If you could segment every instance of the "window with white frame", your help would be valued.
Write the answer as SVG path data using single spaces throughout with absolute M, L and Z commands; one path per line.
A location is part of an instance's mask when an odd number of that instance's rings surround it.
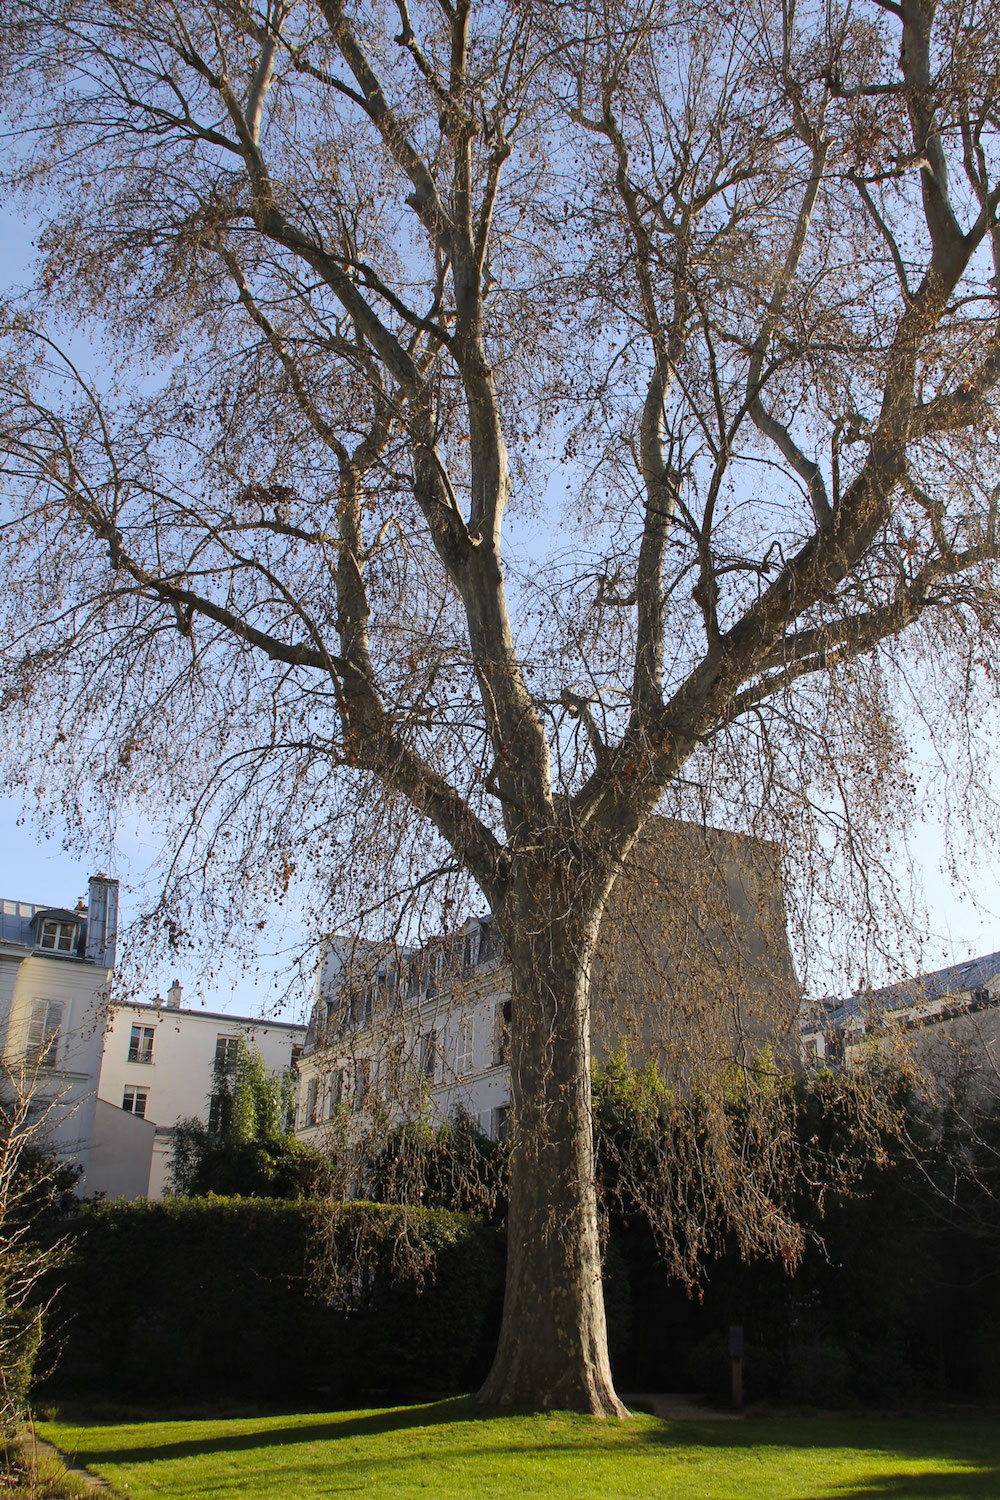
M 123 1111 L 144 1119 L 146 1112 L 148 1097 L 148 1089 L 128 1085 L 124 1087 L 122 1107 Z
M 356 1106 L 360 1106 L 367 1095 L 371 1084 L 371 1064 L 369 1058 L 356 1059 L 354 1070 L 354 1090 Z
M 456 1074 L 460 1077 L 466 1076 L 472 1072 L 474 1067 L 474 1045 L 475 1039 L 474 1012 L 470 1011 L 461 1017 L 456 1048 Z
M 331 1118 L 344 1099 L 346 1090 L 345 1070 L 341 1068 L 334 1068 L 331 1074 L 328 1098 L 328 1113 Z
M 481 930 L 478 926 L 465 935 L 463 950 L 463 965 L 468 968 L 474 967 L 479 961 Z
M 33 1000 L 31 1007 L 25 1050 L 25 1062 L 32 1067 L 55 1067 L 58 1059 L 60 1037 L 64 1018 L 64 1002 L 52 1000 Z
M 317 1078 L 313 1078 L 308 1081 L 306 1096 L 305 1109 L 305 1123 L 307 1127 L 316 1125 L 318 1118 L 319 1083 Z
M 239 1037 L 231 1034 L 218 1034 L 215 1055 L 215 1066 L 220 1069 L 227 1070 L 233 1067 L 237 1060 L 239 1048 Z
M 69 921 L 62 921 L 55 919 L 42 919 L 38 945 L 43 950 L 67 954 L 75 951 L 79 923 Z
M 128 1061 L 151 1064 L 153 1059 L 154 1028 L 137 1025 L 132 1025 L 131 1030 L 128 1053 Z
M 420 1069 L 424 1076 L 432 1082 L 438 1081 L 438 1076 L 440 1056 L 437 1031 L 433 1028 L 421 1036 L 420 1053 Z
M 480 931 L 478 961 L 481 965 L 492 961 L 500 955 L 502 946 L 494 921 L 491 920 L 480 924 Z

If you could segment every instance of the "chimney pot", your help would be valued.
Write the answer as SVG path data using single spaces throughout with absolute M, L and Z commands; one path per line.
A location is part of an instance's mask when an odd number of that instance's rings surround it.
M 174 978 L 170 987 L 167 992 L 167 1003 L 170 1008 L 181 1008 L 182 987 L 178 979 Z

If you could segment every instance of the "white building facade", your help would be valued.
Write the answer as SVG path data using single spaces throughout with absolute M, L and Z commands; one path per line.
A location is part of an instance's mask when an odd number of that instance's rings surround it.
M 208 1126 L 217 1061 L 232 1062 L 241 1040 L 258 1051 L 269 1070 L 279 1075 L 295 1064 L 305 1039 L 306 1026 L 181 1007 L 181 985 L 175 979 L 166 1000 L 113 1005 L 105 1033 L 96 1107 L 98 1121 L 89 1190 L 112 1196 L 161 1198 L 169 1189 L 175 1125 L 181 1120 L 195 1118 Z
M 0 1049 L 8 1088 L 30 1088 L 47 1141 L 63 1158 L 83 1168 L 80 1191 L 88 1192 L 102 1052 L 117 939 L 118 882 L 99 875 L 90 878 L 88 892 L 72 909 L 6 898 L 0 901 Z
M 471 919 L 460 932 L 417 951 L 384 952 L 371 945 L 334 939 L 320 968 L 314 1006 L 299 1070 L 297 1129 L 302 1138 L 320 1147 L 333 1122 L 349 1113 L 363 1130 L 366 1118 L 386 1111 L 392 1119 L 424 1118 L 437 1125 L 462 1113 L 474 1119 L 485 1135 L 502 1136 L 510 1097 L 505 1038 L 510 1014 L 509 973 L 491 917 Z

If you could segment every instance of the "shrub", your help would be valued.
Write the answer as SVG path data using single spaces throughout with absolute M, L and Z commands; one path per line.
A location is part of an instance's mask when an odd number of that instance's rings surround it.
M 0 1440 L 7 1441 L 14 1436 L 18 1423 L 28 1410 L 28 1397 L 41 1337 L 41 1309 L 25 1305 L 11 1305 L 4 1290 L 0 1285 Z
M 216 1059 L 208 1127 L 197 1117 L 179 1121 L 174 1133 L 174 1147 L 170 1175 L 172 1189 L 182 1198 L 211 1194 L 282 1198 L 317 1196 L 317 1185 L 322 1178 L 326 1162 L 318 1151 L 295 1139 L 291 1126 L 294 1108 L 295 1084 L 291 1069 L 280 1075 L 271 1073 L 258 1050 L 241 1038 L 234 1057 Z
M 853 1384 L 854 1370 L 846 1350 L 840 1343 L 829 1339 L 820 1339 L 795 1345 L 789 1351 L 787 1397 L 801 1404 L 830 1408 L 841 1408 L 849 1404 L 854 1396 Z
M 376 1389 L 400 1395 L 459 1389 L 477 1360 L 502 1280 L 502 1243 L 497 1232 L 464 1215 L 359 1203 L 347 1204 L 212 1198 L 89 1205 L 76 1221 L 56 1311 L 64 1346 L 58 1384 L 65 1390 L 273 1396 L 317 1387 L 333 1400 Z
M 0 1441 L 7 1445 L 27 1411 L 28 1393 L 40 1344 L 44 1285 L 50 1280 L 60 1259 L 60 1246 L 52 1225 L 57 1223 L 76 1177 L 46 1149 L 45 1136 L 50 1114 L 60 1103 L 36 1088 L 35 1070 L 0 1065 Z M 45 1243 L 37 1236 L 40 1225 L 46 1231 Z

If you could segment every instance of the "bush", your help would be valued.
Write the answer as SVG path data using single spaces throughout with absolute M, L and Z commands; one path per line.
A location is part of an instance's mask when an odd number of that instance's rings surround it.
M 795 1345 L 789 1351 L 787 1394 L 788 1399 L 805 1405 L 837 1409 L 849 1405 L 854 1396 L 854 1369 L 845 1347 L 834 1340 L 820 1339 Z
M 57 1384 L 66 1391 L 253 1395 L 271 1397 L 319 1387 L 328 1399 L 353 1398 L 376 1389 L 397 1396 L 461 1389 L 478 1361 L 502 1282 L 503 1256 L 500 1236 L 474 1219 L 437 1210 L 211 1197 L 97 1204 L 84 1209 L 73 1228 L 54 1318 L 64 1346 Z
M 693 1345 L 688 1356 L 688 1376 L 691 1389 L 719 1403 L 729 1404 L 732 1398 L 732 1361 L 729 1353 L 728 1338 L 719 1331 L 708 1335 Z M 745 1401 L 751 1402 L 771 1399 L 780 1387 L 783 1373 L 781 1360 L 774 1351 L 748 1341 L 743 1364 L 743 1393 Z
M 174 1148 L 170 1174 L 172 1190 L 181 1198 L 212 1194 L 281 1198 L 316 1197 L 326 1164 L 320 1152 L 295 1139 L 292 1128 L 296 1084 L 291 1069 L 280 1075 L 272 1074 L 257 1049 L 240 1038 L 235 1057 L 216 1059 L 208 1125 L 196 1117 L 179 1121 L 174 1132 Z
M 0 1285 L 0 1441 L 7 1442 L 14 1437 L 18 1423 L 28 1411 L 28 1397 L 41 1337 L 42 1316 L 40 1308 L 25 1305 L 11 1306 Z
M 35 1075 L 30 1069 L 11 1069 L 0 1062 L 0 1442 L 7 1445 L 27 1412 L 29 1391 L 41 1338 L 43 1287 L 51 1279 L 61 1258 L 56 1227 L 78 1174 L 64 1167 L 45 1147 L 45 1135 L 50 1113 L 59 1103 L 38 1094 Z

